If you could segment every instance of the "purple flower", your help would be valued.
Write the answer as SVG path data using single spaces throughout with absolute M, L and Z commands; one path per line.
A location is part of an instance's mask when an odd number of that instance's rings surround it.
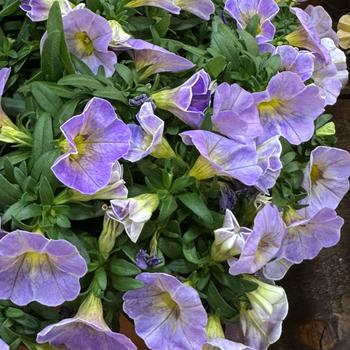
M 319 88 L 320 94 L 325 100 L 325 106 L 330 105 L 334 105 L 339 97 L 342 87 L 341 81 L 337 77 L 338 72 L 336 67 L 334 63 L 330 61 L 326 63 L 319 55 L 315 55 L 315 59 L 314 60 L 315 64 L 315 68 L 312 77 L 315 85 Z
M 282 65 L 281 70 L 284 71 L 289 71 L 298 74 L 303 81 L 307 81 L 311 78 L 314 71 L 314 58 L 313 54 L 307 51 L 301 50 L 301 51 L 291 46 L 287 45 L 283 45 L 276 48 L 275 53 L 280 56 Z
M 70 51 L 88 65 L 91 70 L 96 74 L 100 66 L 103 66 L 108 77 L 113 75 L 115 71 L 115 65 L 117 62 L 117 57 L 115 53 L 107 49 L 112 39 L 112 29 L 107 20 L 101 16 L 94 13 L 88 9 L 84 8 L 69 12 L 63 19 L 63 23 L 67 42 Z
M 140 39 L 130 39 L 123 43 L 119 43 L 116 45 L 111 45 L 111 48 L 117 51 L 128 51 L 134 62 L 137 71 L 143 70 L 141 77 L 142 80 L 154 74 L 165 72 L 179 72 L 191 69 L 195 66 L 192 62 L 165 49 L 159 46 L 152 44 Z
M 257 284 L 258 288 L 254 291 L 246 294 L 250 303 L 241 302 L 240 319 L 240 325 L 227 325 L 226 330 L 226 337 L 233 340 L 246 344 L 256 350 L 266 350 L 270 344 L 274 343 L 280 338 L 282 327 L 282 322 L 288 314 L 288 302 L 285 292 L 283 288 L 265 283 L 250 276 L 244 276 L 244 279 Z
M 28 17 L 34 22 L 48 20 L 49 11 L 55 0 L 21 0 L 20 8 L 25 11 Z M 71 3 L 67 0 L 58 0 L 61 10 L 62 15 L 68 14 L 72 9 Z
M 240 343 L 238 343 L 222 338 L 213 338 L 208 341 L 206 345 L 204 345 L 203 350 L 255 350 L 252 348 L 247 346 Z
M 159 198 L 157 194 L 143 194 L 136 197 L 127 199 L 118 199 L 111 201 L 111 210 L 109 214 L 112 219 L 121 223 L 124 227 L 127 234 L 132 242 L 136 243 L 139 237 L 146 222 L 150 220 L 154 211 L 158 208 L 159 204 Z
M 342 199 L 349 190 L 350 162 L 350 156 L 348 152 L 335 148 L 321 146 L 313 150 L 310 156 L 310 160 L 305 170 L 303 187 L 308 193 L 308 197 L 302 201 L 302 204 L 308 204 L 306 210 L 310 216 L 317 213 L 317 212 L 326 207 L 332 209 L 336 209 Z
M 108 185 L 111 179 L 115 163 L 128 152 L 130 139 L 130 132 L 126 124 L 118 119 L 113 107 L 108 101 L 94 97 L 86 106 L 82 114 L 73 117 L 66 122 L 61 126 L 61 130 L 66 139 L 62 142 L 65 153 L 57 159 L 52 168 L 55 175 L 63 184 L 84 194 L 90 195 L 94 194 Z
M 232 140 L 208 131 L 196 130 L 181 133 L 180 135 L 184 143 L 196 147 L 200 154 L 200 156 L 191 170 L 189 175 L 201 180 L 208 179 L 216 175 L 234 178 L 242 182 L 247 185 L 254 185 L 263 172 L 257 164 L 257 157 L 255 143 L 252 141 L 240 139 Z
M 87 266 L 84 259 L 80 256 L 76 248 L 71 244 L 63 240 L 50 240 L 38 233 L 32 233 L 18 230 L 8 234 L 0 240 L 0 299 L 9 299 L 14 303 L 18 305 L 26 305 L 31 302 L 36 301 L 42 304 L 50 306 L 57 306 L 66 301 L 70 301 L 76 299 L 80 291 L 79 279 L 87 273 Z
M 249 229 L 244 227 L 240 227 L 239 223 L 234 215 L 231 211 L 227 209 L 225 215 L 223 227 L 216 230 L 214 232 L 215 239 L 211 248 L 211 256 L 214 261 L 225 261 L 234 256 L 240 254 L 241 251 L 245 243 L 246 239 L 252 231 Z
M 136 333 L 144 340 L 148 347 L 154 350 L 175 349 L 197 350 L 202 348 L 206 341 L 205 327 L 207 323 L 207 313 L 202 305 L 201 300 L 196 290 L 182 283 L 174 277 L 163 273 L 143 273 L 135 277 L 144 283 L 144 287 L 140 289 L 129 291 L 124 294 L 124 310 L 127 315 L 134 320 Z
M 165 10 L 173 14 L 179 15 L 181 10 L 181 8 L 176 4 L 176 0 L 131 0 L 126 6 L 131 8 L 135 8 L 143 6 L 148 6 L 157 7 Z
M 274 281 L 283 279 L 286 274 L 290 268 L 294 264 L 286 259 L 282 258 L 281 259 L 277 259 L 272 261 L 265 265 L 263 272 L 264 277 L 270 280 Z
M 321 39 L 328 38 L 332 39 L 335 44 L 338 45 L 339 41 L 338 37 L 336 33 L 332 28 L 333 22 L 331 17 L 328 13 L 323 6 L 316 6 L 310 5 L 304 10 L 310 17 L 312 23 Z
M 149 254 L 146 250 L 142 249 L 140 249 L 136 256 L 136 265 L 143 270 L 147 270 L 148 268 L 152 268 L 162 263 L 163 259 L 158 257 L 156 254 Z
M 257 142 L 257 146 L 258 164 L 262 169 L 263 173 L 259 178 L 255 186 L 255 187 L 266 194 L 269 193 L 269 188 L 270 190 L 274 186 L 283 166 L 280 159 L 282 151 L 282 146 L 279 140 L 278 135 L 269 139 L 262 143 Z
M 227 0 L 225 6 L 225 10 L 236 20 L 239 27 L 243 29 L 247 26 L 252 18 L 257 15 L 259 18 L 259 26 L 257 36 L 257 40 L 258 44 L 263 44 L 270 41 L 274 38 L 275 32 L 275 26 L 271 22 L 271 21 L 279 11 L 279 7 L 274 0 Z
M 11 73 L 11 69 L 9 68 L 3 68 L 1 69 L 0 70 L 0 128 L 4 127 L 5 126 L 11 127 L 13 129 L 17 129 L 16 125 L 12 122 L 10 118 L 6 115 L 2 108 L 1 103 L 2 96 L 4 92 L 7 81 L 8 80 Z
M 9 346 L 1 339 L 0 340 L 0 350 L 10 350 Z
M 309 140 L 313 136 L 314 130 L 314 121 L 324 110 L 324 100 L 320 97 L 318 88 L 313 84 L 305 86 L 298 74 L 290 72 L 282 72 L 273 77 L 269 83 L 266 91 L 255 93 L 255 98 L 260 114 L 261 121 L 263 125 L 265 134 L 264 139 L 277 135 L 281 135 L 285 138 L 292 144 L 298 145 Z M 309 103 L 304 103 L 306 99 Z
M 169 111 L 188 125 L 194 128 L 199 128 L 204 119 L 204 112 L 209 107 L 211 95 L 210 86 L 211 81 L 209 76 L 203 69 L 194 75 L 182 85 L 174 89 L 168 90 L 164 90 L 152 94 L 152 99 L 156 104 L 158 108 Z
M 235 136 L 256 137 L 261 135 L 263 130 L 259 118 L 259 114 L 253 95 L 242 88 L 237 84 L 230 85 L 226 83 L 223 83 L 218 86 L 215 92 L 213 111 L 212 121 L 214 129 L 224 135 L 230 138 L 234 138 Z
M 286 233 L 286 235 L 282 243 L 281 249 L 278 254 L 278 258 L 286 258 L 289 262 L 298 264 L 306 259 L 310 260 L 315 258 L 318 255 L 322 248 L 328 248 L 334 246 L 339 242 L 341 229 L 344 223 L 344 220 L 338 216 L 334 210 L 328 208 L 324 208 L 310 218 L 306 218 L 298 214 L 291 209 L 292 213 L 284 215 L 288 218 Z
M 91 293 L 85 300 L 80 307 L 76 316 L 72 318 L 65 319 L 55 324 L 48 326 L 37 335 L 37 343 L 48 343 L 53 346 L 66 349 L 103 350 L 117 349 L 120 350 L 137 350 L 136 346 L 132 343 L 130 339 L 119 333 L 112 332 L 104 320 L 103 315 L 102 301 Z
M 325 47 L 321 44 L 321 39 L 315 27 L 314 22 L 311 18 L 308 13 L 303 10 L 299 8 L 293 7 L 291 11 L 297 18 L 300 24 L 298 28 L 293 32 L 289 34 L 285 38 L 290 45 L 293 46 L 310 50 L 313 53 L 319 54 L 322 59 L 328 62 L 330 59 L 329 54 Z
M 253 230 L 246 240 L 244 245 L 241 250 L 241 254 L 239 259 L 231 258 L 228 262 L 230 266 L 229 273 L 232 275 L 237 275 L 245 273 L 254 273 L 261 269 L 265 265 L 276 256 L 281 246 L 282 241 L 285 235 L 285 230 L 283 222 L 277 207 L 267 204 L 258 213 L 254 221 L 254 225 Z
M 164 121 L 155 115 L 153 110 L 152 103 L 148 102 L 142 105 L 140 110 L 136 117 L 136 118 L 140 124 L 140 126 L 133 124 L 128 125 L 131 132 L 131 141 L 129 151 L 123 158 L 131 162 L 136 162 L 152 153 L 161 143 L 163 135 L 164 127 Z

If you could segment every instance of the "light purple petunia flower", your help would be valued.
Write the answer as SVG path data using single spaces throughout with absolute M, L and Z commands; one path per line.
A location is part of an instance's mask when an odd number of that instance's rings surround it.
M 206 342 L 206 336 L 205 327 L 207 323 L 207 315 L 197 291 L 191 287 L 184 284 L 174 277 L 163 273 L 143 273 L 135 277 L 144 283 L 144 287 L 136 290 L 129 291 L 124 294 L 124 311 L 128 316 L 134 320 L 136 333 L 144 340 L 148 347 L 154 350 L 174 349 L 193 350 L 201 349 Z
M 282 71 L 289 71 L 298 74 L 303 81 L 307 81 L 311 78 L 314 71 L 314 58 L 313 54 L 307 51 L 303 50 L 298 50 L 298 49 L 288 45 L 283 45 L 276 48 L 275 53 L 280 56 L 282 65 L 281 68 Z
M 203 350 L 254 350 L 254 349 L 248 346 L 222 338 L 215 338 L 209 340 L 205 346 L 204 344 Z
M 80 307 L 76 316 L 72 318 L 65 319 L 55 324 L 47 326 L 37 336 L 37 343 L 48 343 L 53 346 L 65 349 L 104 350 L 109 350 L 113 349 L 120 350 L 138 350 L 132 341 L 122 334 L 111 331 L 103 317 L 103 309 L 101 300 L 91 293 L 85 300 Z
M 314 130 L 314 121 L 324 110 L 324 99 L 320 97 L 318 87 L 313 84 L 305 86 L 298 74 L 290 72 L 282 72 L 273 77 L 269 83 L 266 91 L 254 93 L 255 98 L 260 114 L 261 121 L 264 128 L 264 140 L 276 135 L 280 135 L 285 138 L 292 144 L 298 145 L 309 140 L 313 136 Z M 308 103 L 304 103 L 307 99 Z
M 152 103 L 148 102 L 142 105 L 140 110 L 136 117 L 140 125 L 130 124 L 128 126 L 131 132 L 131 141 L 129 151 L 123 158 L 131 162 L 136 162 L 152 153 L 155 149 L 162 141 L 163 134 L 164 128 L 164 121 L 155 115 L 153 110 Z
M 216 175 L 234 178 L 242 182 L 247 185 L 254 185 L 263 172 L 257 164 L 257 156 L 255 142 L 241 139 L 232 140 L 211 132 L 202 130 L 182 132 L 180 135 L 183 141 L 187 145 L 194 145 L 201 155 L 191 170 L 189 175 L 201 180 L 208 179 Z
M 1 69 L 0 70 L 0 130 L 3 126 L 7 126 L 12 128 L 13 129 L 17 129 L 16 125 L 12 122 L 10 118 L 6 115 L 2 108 L 1 101 L 5 88 L 5 86 L 8 80 L 11 73 L 11 68 L 3 68 Z
M 270 280 L 275 281 L 283 279 L 288 271 L 294 264 L 286 259 L 282 258 L 281 259 L 277 259 L 272 261 L 265 265 L 263 269 L 263 273 L 264 277 Z
M 305 11 L 310 17 L 312 23 L 321 39 L 328 38 L 332 39 L 335 44 L 338 45 L 339 41 L 337 34 L 333 29 L 333 21 L 329 13 L 325 10 L 323 6 L 316 6 L 310 5 L 306 7 Z
M 163 90 L 150 95 L 158 108 L 169 111 L 188 125 L 194 128 L 199 128 L 204 119 L 204 112 L 209 107 L 211 95 L 210 86 L 211 81 L 209 76 L 203 69 L 194 75 L 182 85 L 176 88 L 169 90 Z
M 0 340 L 0 350 L 10 350 L 9 346 L 1 339 Z
M 259 17 L 260 23 L 258 30 L 257 36 L 257 40 L 258 44 L 262 44 L 266 43 L 270 41 L 274 38 L 275 32 L 275 27 L 271 21 L 279 11 L 279 7 L 274 0 L 227 0 L 225 5 L 225 9 L 236 21 L 238 26 L 243 29 L 247 26 L 252 18 L 257 15 Z
M 21 0 L 20 8 L 25 11 L 27 16 L 34 22 L 47 20 L 49 13 L 51 7 L 56 0 Z M 58 0 L 60 7 L 62 15 L 68 14 L 72 9 L 71 3 L 67 0 Z
M 192 62 L 161 47 L 140 39 L 130 39 L 122 43 L 117 43 L 117 45 L 112 44 L 109 46 L 117 52 L 124 51 L 128 51 L 134 62 L 137 71 L 143 70 L 141 78 L 144 79 L 154 74 L 165 72 L 171 72 L 175 73 L 191 69 L 195 66 Z
M 240 254 L 243 247 L 246 239 L 252 231 L 247 228 L 240 226 L 236 218 L 230 209 L 226 209 L 223 227 L 216 230 L 214 232 L 215 239 L 212 246 L 211 251 L 211 256 L 214 261 L 225 261 L 234 256 Z
M 325 207 L 332 209 L 336 209 L 342 199 L 349 190 L 350 162 L 350 155 L 347 151 L 330 147 L 320 146 L 311 152 L 309 163 L 305 169 L 303 187 L 308 193 L 308 197 L 302 201 L 302 204 L 309 204 L 305 209 L 310 217 Z
M 324 208 L 310 218 L 306 218 L 296 213 L 285 214 L 288 219 L 286 233 L 285 237 L 282 243 L 281 249 L 278 254 L 278 258 L 285 258 L 287 261 L 298 264 L 307 259 L 310 260 L 315 258 L 323 248 L 328 248 L 334 246 L 339 242 L 340 238 L 341 229 L 344 223 L 344 220 L 338 216 L 334 209 Z
M 258 271 L 277 255 L 285 235 L 285 230 L 283 222 L 277 207 L 267 204 L 260 210 L 256 216 L 252 233 L 248 236 L 242 249 L 239 259 L 231 258 L 228 262 L 230 266 L 229 273 L 232 275 L 237 275 L 245 273 L 254 273 Z
M 257 145 L 258 165 L 262 168 L 263 174 L 259 178 L 255 186 L 255 187 L 266 194 L 268 194 L 270 189 L 275 185 L 278 178 L 281 172 L 283 166 L 280 159 L 282 151 L 282 146 L 279 140 L 279 136 L 275 136 L 261 143 L 257 140 Z
M 115 71 L 115 65 L 117 62 L 117 57 L 115 53 L 108 50 L 109 45 L 112 40 L 112 29 L 108 22 L 105 18 L 94 13 L 87 8 L 83 8 L 72 11 L 63 17 L 63 21 L 64 29 L 68 46 L 71 52 L 79 58 L 96 74 L 100 66 L 103 66 L 108 77 L 112 76 Z
M 317 53 L 324 61 L 329 62 L 330 58 L 329 54 L 326 48 L 322 45 L 320 37 L 315 26 L 314 22 L 311 18 L 308 13 L 303 10 L 299 8 L 294 7 L 289 10 L 297 17 L 300 24 L 298 28 L 293 32 L 287 35 L 285 38 L 290 45 L 293 46 L 310 50 L 313 53 Z
M 256 350 L 266 350 L 270 344 L 274 343 L 280 338 L 282 329 L 282 323 L 288 312 L 288 301 L 285 292 L 283 288 L 262 282 L 251 276 L 244 276 L 244 279 L 257 284 L 258 288 L 254 291 L 246 294 L 250 304 L 242 302 L 240 313 L 240 325 L 229 324 L 226 328 L 226 337 L 233 340 L 246 344 Z
M 68 242 L 63 240 L 49 240 L 40 234 L 17 230 L 13 232 L 9 233 L 0 240 L 0 299 L 9 299 L 14 303 L 18 305 L 26 305 L 31 302 L 36 301 L 44 305 L 53 306 L 57 306 L 66 301 L 70 301 L 76 299 L 80 292 L 80 286 L 79 279 L 87 273 L 87 266 L 85 261 L 79 254 L 76 248 Z
M 130 139 L 131 135 L 128 127 L 124 122 L 118 119 L 113 107 L 108 101 L 98 98 L 93 98 L 86 106 L 82 114 L 73 117 L 62 125 L 61 129 L 66 139 L 63 143 L 65 154 L 59 157 L 51 168 L 57 178 L 68 187 L 72 188 L 84 194 L 92 195 L 107 186 L 110 181 L 115 163 L 128 152 Z
M 224 135 L 230 138 L 234 138 L 235 136 L 256 137 L 260 136 L 263 132 L 259 117 L 259 113 L 253 95 L 242 88 L 237 84 L 230 85 L 227 83 L 222 83 L 216 88 L 214 101 L 212 121 L 214 129 Z
M 132 242 L 136 243 L 139 237 L 146 222 L 151 219 L 153 212 L 158 208 L 159 204 L 159 198 L 157 194 L 143 194 L 136 197 L 125 199 L 116 199 L 111 201 L 111 210 L 109 213 L 110 218 L 123 224 L 125 230 Z

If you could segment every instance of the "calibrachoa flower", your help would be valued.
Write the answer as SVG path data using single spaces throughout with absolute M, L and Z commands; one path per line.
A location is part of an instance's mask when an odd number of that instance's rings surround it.
M 82 114 L 73 117 L 66 122 L 61 126 L 61 130 L 66 139 L 63 143 L 65 154 L 59 157 L 51 168 L 58 179 L 68 187 L 72 188 L 84 194 L 92 195 L 107 186 L 111 180 L 114 164 L 129 151 L 130 131 L 126 124 L 118 119 L 113 107 L 108 101 L 98 98 L 93 98 L 86 106 Z
M 208 131 L 196 130 L 181 133 L 180 135 L 183 141 L 186 145 L 193 145 L 201 154 L 189 174 L 199 180 L 203 180 L 211 178 L 216 175 L 235 178 L 247 185 L 254 185 L 263 172 L 257 164 L 257 157 L 255 143 L 241 139 L 232 140 Z
M 89 295 L 81 305 L 75 317 L 62 320 L 56 324 L 50 325 L 43 329 L 37 336 L 37 343 L 48 343 L 54 346 L 68 348 L 66 349 L 103 350 L 117 349 L 120 350 L 138 350 L 132 341 L 122 334 L 111 331 L 103 317 L 103 307 L 100 299 L 90 293 Z
M 285 230 L 283 222 L 277 207 L 267 204 L 258 213 L 254 221 L 253 231 L 248 236 L 241 250 L 241 254 L 239 258 L 231 258 L 228 262 L 230 266 L 229 273 L 232 275 L 237 275 L 245 273 L 254 273 L 261 269 L 265 265 L 276 256 L 280 248 L 285 235 Z
M 237 343 L 226 339 L 220 338 L 215 338 L 209 340 L 205 346 L 204 344 L 203 350 L 255 350 L 252 348 L 247 346 L 240 343 Z
M 96 74 L 100 66 L 104 67 L 107 77 L 112 76 L 115 71 L 115 65 L 117 62 L 117 57 L 115 53 L 108 50 L 109 45 L 112 40 L 112 31 L 111 27 L 106 19 L 94 13 L 88 9 L 84 8 L 72 11 L 63 18 L 64 29 L 68 46 L 71 52 L 87 64 L 92 71 Z
M 263 269 L 263 273 L 264 277 L 270 280 L 276 281 L 277 280 L 281 280 L 286 274 L 290 268 L 290 267 L 294 265 L 293 263 L 287 260 L 288 259 L 280 258 L 282 259 L 277 259 L 272 261 L 265 265 Z
M 257 146 L 258 164 L 262 169 L 263 173 L 259 178 L 255 186 L 264 193 L 268 193 L 271 188 L 275 185 L 280 173 L 283 166 L 280 159 L 282 151 L 282 146 L 279 140 L 278 135 L 269 139 L 262 143 L 257 142 Z
M 349 190 L 350 162 L 350 156 L 348 152 L 340 149 L 322 146 L 319 146 L 311 153 L 309 162 L 305 170 L 303 187 L 308 193 L 308 197 L 301 203 L 309 205 L 306 209 L 310 216 L 325 208 L 336 209 L 342 199 Z
M 210 85 L 211 82 L 210 77 L 204 70 L 201 70 L 190 78 L 190 79 L 180 86 L 170 90 L 164 90 L 155 93 L 151 96 L 158 108 L 169 111 L 188 125 L 194 128 L 199 128 L 204 119 L 204 112 L 209 106 L 211 96 Z
M 123 158 L 131 162 L 136 162 L 152 153 L 157 147 L 161 144 L 163 135 L 164 127 L 164 121 L 155 115 L 153 110 L 152 103 L 148 102 L 142 105 L 140 110 L 136 117 L 136 118 L 140 124 L 140 126 L 133 124 L 128 125 L 131 132 L 131 140 L 130 147 L 128 152 Z
M 314 121 L 324 110 L 324 100 L 320 97 L 318 88 L 313 84 L 305 86 L 298 74 L 290 72 L 282 72 L 273 77 L 269 83 L 266 91 L 254 93 L 255 98 L 260 114 L 260 118 L 264 128 L 264 140 L 276 135 L 280 135 L 285 138 L 292 144 L 298 145 L 309 140 L 313 136 L 314 130 Z M 306 99 L 309 103 L 304 103 Z M 302 129 L 299 125 L 303 125 Z
M 309 14 L 303 10 L 299 8 L 294 7 L 290 10 L 297 18 L 299 22 L 299 27 L 293 32 L 288 34 L 285 38 L 291 46 L 293 46 L 310 50 L 313 53 L 319 54 L 322 59 L 329 62 L 330 57 L 328 52 L 321 42 L 321 39 Z
M 127 315 L 134 320 L 136 333 L 144 340 L 148 347 L 153 350 L 176 349 L 197 350 L 202 348 L 206 341 L 205 327 L 207 323 L 207 313 L 202 305 L 201 300 L 196 290 L 191 287 L 184 284 L 174 277 L 163 273 L 142 273 L 135 278 L 144 283 L 144 287 L 140 289 L 129 291 L 124 294 L 124 310 Z
M 313 259 L 318 255 L 322 248 L 326 248 L 334 246 L 339 242 L 341 229 L 344 223 L 344 220 L 338 216 L 334 210 L 328 208 L 324 208 L 310 218 L 306 218 L 295 212 L 291 208 L 285 215 L 285 219 L 288 226 L 286 230 L 286 234 L 283 240 L 281 248 L 278 254 L 278 258 L 284 258 L 293 263 L 300 263 L 306 259 Z
M 20 8 L 25 11 L 28 17 L 34 22 L 47 20 L 49 13 L 51 7 L 56 0 L 21 0 Z M 62 15 L 68 14 L 72 9 L 72 4 L 67 0 L 58 0 L 60 7 Z
M 280 56 L 282 65 L 281 68 L 282 71 L 289 71 L 298 74 L 303 81 L 309 80 L 311 78 L 314 71 L 314 58 L 313 54 L 305 50 L 298 50 L 298 49 L 288 45 L 284 45 L 276 47 L 275 53 Z
M 156 73 L 169 72 L 175 73 L 191 69 L 195 66 L 192 62 L 165 49 L 159 46 L 152 44 L 140 39 L 130 39 L 124 43 L 120 43 L 117 45 L 111 45 L 111 47 L 118 52 L 121 51 L 128 51 L 134 62 L 137 71 L 143 70 L 141 77 L 141 80 L 146 78 Z
M 159 204 L 159 198 L 157 194 L 143 194 L 136 197 L 127 199 L 119 199 L 111 201 L 111 208 L 110 217 L 124 225 L 125 230 L 132 242 L 136 243 L 140 235 L 145 224 L 151 217 L 154 211 L 158 208 Z
M 244 245 L 245 241 L 251 232 L 251 230 L 247 228 L 240 226 L 236 218 L 232 212 L 228 208 L 226 210 L 223 227 L 218 229 L 214 231 L 215 239 L 212 246 L 211 251 L 211 256 L 214 261 L 225 261 L 234 256 L 240 254 L 241 250 Z
M 258 288 L 254 291 L 246 294 L 251 305 L 241 302 L 240 319 L 240 325 L 228 325 L 226 328 L 226 336 L 230 339 L 244 343 L 256 350 L 266 350 L 270 344 L 274 343 L 280 338 L 282 327 L 282 323 L 288 312 L 288 302 L 285 292 L 283 288 L 265 283 L 251 276 L 245 276 L 244 278 L 249 281 L 257 284 Z
M 230 138 L 234 138 L 235 136 L 256 137 L 260 136 L 262 133 L 262 127 L 260 123 L 259 115 L 253 95 L 242 88 L 237 84 L 230 85 L 227 83 L 222 83 L 216 88 L 214 101 L 212 121 L 214 129 L 224 135 Z
M 243 29 L 247 26 L 252 18 L 257 15 L 259 18 L 259 26 L 257 36 L 257 41 L 260 45 L 270 41 L 274 38 L 275 32 L 275 27 L 271 21 L 279 11 L 279 7 L 274 0 L 227 0 L 225 6 L 225 10 L 236 20 L 239 27 Z
M 1 339 L 0 340 L 0 350 L 8 350 L 10 349 L 8 345 Z
M 9 68 L 4 68 L 0 69 L 0 127 L 7 126 L 17 129 L 16 125 L 12 122 L 2 109 L 1 100 L 3 94 L 5 89 L 5 86 L 9 77 L 11 73 L 11 69 Z
M 57 306 L 66 301 L 70 301 L 76 299 L 80 291 L 80 286 L 79 279 L 87 273 L 87 266 L 85 261 L 79 254 L 76 248 L 68 242 L 63 240 L 49 240 L 40 234 L 17 230 L 13 232 L 9 233 L 0 240 L 0 299 L 9 299 L 14 303 L 18 305 L 26 305 L 31 302 L 36 301 L 42 304 L 50 306 Z

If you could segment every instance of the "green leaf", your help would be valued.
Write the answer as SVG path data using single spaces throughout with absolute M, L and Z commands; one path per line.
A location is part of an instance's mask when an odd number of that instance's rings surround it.
M 21 191 L 18 185 L 13 184 L 8 181 L 3 175 L 0 175 L 0 189 L 1 187 L 0 196 L 0 203 L 1 208 L 5 208 L 10 205 L 11 205 L 21 198 Z
M 127 277 L 131 276 L 135 276 L 141 272 L 141 270 L 136 266 L 134 264 L 123 259 L 112 259 L 111 263 L 110 264 L 110 269 L 113 275 L 114 274 L 120 276 L 127 276 Z
M 109 99 L 118 101 L 123 103 L 126 105 L 128 105 L 128 101 L 124 93 L 121 91 L 113 87 L 107 87 L 99 89 L 98 89 L 93 92 L 93 95 L 97 97 Z
M 5 17 L 10 16 L 16 12 L 18 10 L 20 2 L 19 0 L 15 0 L 7 4 L 0 12 L 0 18 L 4 18 Z
M 211 213 L 202 199 L 198 194 L 194 193 L 186 193 L 178 196 L 178 198 L 183 204 L 200 218 L 206 223 L 210 225 L 213 223 L 213 218 Z
M 53 203 L 54 199 L 54 194 L 52 190 L 51 186 L 46 177 L 42 177 L 39 186 L 39 193 L 42 206 L 43 205 L 50 205 Z
M 31 91 L 33 95 L 33 96 L 38 104 L 44 111 L 48 112 L 52 115 L 54 116 L 60 108 L 62 104 L 62 100 L 53 92 L 46 88 L 44 84 L 39 83 L 41 82 L 36 82 L 31 85 Z
M 197 267 L 198 266 L 189 262 L 184 259 L 178 259 L 172 261 L 167 265 L 165 266 L 171 271 L 177 273 L 184 274 L 188 274 L 194 271 Z
M 191 243 L 183 244 L 183 252 L 186 259 L 188 261 L 194 264 L 199 264 L 200 262 L 200 260 L 194 242 L 189 242 Z
M 256 38 L 246 31 L 242 30 L 239 31 L 239 35 L 241 39 L 241 41 L 242 39 L 247 50 L 250 54 L 254 56 L 258 56 L 259 54 L 259 47 L 257 43 Z
M 213 79 L 215 79 L 225 70 L 226 66 L 226 58 L 223 56 L 219 55 L 211 59 L 206 65 L 206 71 L 210 74 Z
M 32 159 L 35 160 L 39 159 L 41 155 L 53 149 L 53 140 L 52 121 L 50 115 L 47 113 L 42 113 L 38 115 L 38 119 L 35 125 L 33 136 Z
M 131 290 L 142 288 L 145 284 L 143 282 L 129 277 L 122 277 L 112 276 L 112 284 L 115 289 L 119 291 L 124 292 Z
M 107 286 L 107 276 L 106 272 L 102 267 L 95 272 L 95 277 L 99 287 L 102 291 L 106 290 Z
M 176 199 L 171 195 L 169 195 L 160 201 L 160 213 L 158 219 L 160 221 L 162 221 L 168 219 L 174 213 L 178 206 L 177 205 Z
M 158 241 L 158 247 L 164 254 L 172 259 L 178 259 L 183 257 L 182 247 L 180 243 L 179 242 L 169 238 L 161 237 Z
M 85 88 L 90 90 L 101 89 L 104 87 L 96 78 L 88 75 L 82 74 L 71 74 L 73 75 L 68 75 L 59 80 L 58 83 L 60 85 L 66 85 L 81 88 Z

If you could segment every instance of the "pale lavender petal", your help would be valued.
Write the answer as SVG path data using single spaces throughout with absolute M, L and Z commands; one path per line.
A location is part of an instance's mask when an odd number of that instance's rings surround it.
M 190 12 L 201 18 L 205 20 L 209 20 L 211 15 L 215 12 L 215 7 L 214 3 L 210 0 L 176 0 L 175 2 L 177 6 L 178 6 L 183 10 Z
M 271 280 L 275 281 L 283 279 L 290 268 L 294 264 L 286 259 L 282 258 L 283 259 L 277 259 L 270 262 L 264 267 L 263 272 L 264 277 L 270 280 Z

